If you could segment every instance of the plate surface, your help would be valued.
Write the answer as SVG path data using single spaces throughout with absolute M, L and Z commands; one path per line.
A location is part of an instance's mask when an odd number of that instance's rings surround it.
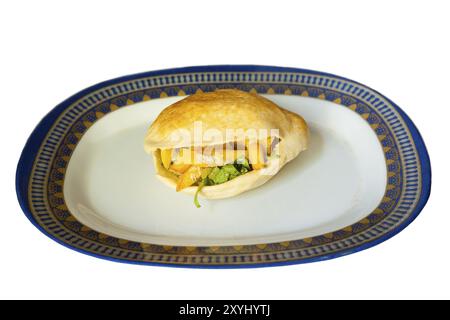
M 102 258 L 134 263 L 213 267 L 262 266 L 316 261 L 340 256 L 367 248 L 387 239 L 406 227 L 419 213 L 428 199 L 431 181 L 430 163 L 424 144 L 417 130 L 404 112 L 384 96 L 358 83 L 336 76 L 308 70 L 258 66 L 208 66 L 156 71 L 114 79 L 84 90 L 59 105 L 46 116 L 29 138 L 19 162 L 16 182 L 19 201 L 28 218 L 42 231 L 55 240 L 73 249 Z M 194 208 L 192 196 L 176 193 L 156 179 L 151 157 L 143 151 L 143 138 L 147 128 L 163 108 L 197 90 L 212 91 L 218 88 L 234 88 L 261 93 L 281 106 L 304 116 L 311 129 L 311 147 L 285 167 L 272 179 L 261 187 L 233 198 L 222 200 L 201 199 L 202 209 Z

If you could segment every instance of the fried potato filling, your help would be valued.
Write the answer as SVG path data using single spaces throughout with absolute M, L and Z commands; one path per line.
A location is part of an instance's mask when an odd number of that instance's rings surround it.
M 201 207 L 198 201 L 198 194 L 204 186 L 209 186 L 221 184 L 254 170 L 259 170 L 265 167 L 269 158 L 272 154 L 280 140 L 276 137 L 268 137 L 266 142 L 262 143 L 258 141 L 233 142 L 219 145 L 204 147 L 191 147 L 171 149 L 159 149 L 162 164 L 165 169 L 175 174 L 177 180 L 176 191 L 180 191 L 191 186 L 198 186 L 197 191 L 194 198 L 194 202 L 197 207 Z

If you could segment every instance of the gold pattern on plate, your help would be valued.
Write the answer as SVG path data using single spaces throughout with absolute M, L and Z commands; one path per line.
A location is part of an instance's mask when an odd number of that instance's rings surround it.
M 213 252 L 218 254 L 219 262 L 211 262 L 212 264 L 225 263 L 225 256 L 229 257 L 236 253 L 245 253 L 248 255 L 242 257 L 246 263 L 265 262 L 269 262 L 273 259 L 277 261 L 281 261 L 282 254 L 277 255 L 277 258 L 272 258 L 274 256 L 257 255 L 255 252 L 252 256 L 249 252 L 254 252 L 252 247 L 262 251 L 271 253 L 277 246 L 270 246 L 261 244 L 258 246 L 242 246 L 238 245 L 232 246 L 213 246 L 202 249 L 201 247 L 179 247 L 189 254 L 198 254 L 203 250 L 203 252 Z M 352 103 L 354 100 L 351 95 L 347 96 L 336 91 L 337 97 L 334 92 L 329 95 L 329 90 L 326 95 L 324 90 L 320 88 L 307 88 L 299 86 L 302 89 L 296 89 L 295 93 L 305 97 L 312 96 L 321 99 L 327 99 L 345 106 L 361 115 L 369 124 L 374 131 L 384 126 L 379 119 L 381 115 L 375 113 L 369 108 L 363 104 Z M 78 222 L 79 228 L 82 232 L 94 232 L 102 245 L 110 250 L 115 249 L 114 242 L 117 241 L 124 250 L 131 250 L 133 243 L 127 240 L 119 239 L 97 232 L 86 227 L 79 223 L 68 211 L 68 207 L 64 204 L 55 204 L 54 208 L 58 210 L 53 218 L 64 217 L 64 221 L 71 222 Z M 324 235 L 316 237 L 297 240 L 280 242 L 275 245 L 284 248 L 290 247 L 289 252 L 293 252 L 304 247 L 306 242 L 307 247 L 317 246 L 319 242 L 315 242 L 314 239 L 325 238 L 328 242 L 337 241 L 352 236 L 354 231 L 351 225 L 341 230 L 351 234 L 344 236 L 336 232 L 328 233 Z M 141 243 L 136 250 L 150 251 L 143 259 L 148 259 L 145 261 L 151 261 L 161 259 L 170 263 L 175 260 L 173 257 L 183 256 L 183 250 L 181 251 L 176 247 L 166 246 L 166 250 L 161 246 L 150 244 Z M 392 145 L 391 138 L 384 141 L 387 136 L 384 128 L 381 132 L 375 131 L 380 141 L 383 141 L 383 151 L 386 157 L 386 164 L 390 165 L 398 161 L 398 155 Z M 100 110 L 93 107 L 94 111 L 93 115 L 95 116 L 96 120 L 91 121 L 84 118 L 83 125 L 88 128 L 98 119 L 105 115 L 104 109 Z M 250 92 L 275 93 L 275 89 L 271 86 L 264 85 L 251 87 Z M 63 174 L 65 173 L 65 167 L 70 159 L 71 152 L 67 154 L 58 155 L 63 161 L 62 167 L 55 167 L 56 171 Z M 360 224 L 355 230 L 363 230 L 374 223 L 369 219 L 370 215 L 354 225 Z M 389 197 L 385 196 L 380 204 L 387 205 L 387 212 L 392 212 L 394 205 L 393 200 Z M 295 86 L 291 84 L 290 86 L 282 85 L 277 86 L 277 92 L 284 92 L 286 95 L 294 93 L 291 89 Z M 49 185 L 62 187 L 64 183 L 64 178 L 52 176 L 52 180 Z M 371 213 L 375 217 L 387 214 L 385 211 L 378 207 Z M 70 234 L 76 236 L 80 236 L 79 232 L 77 233 L 75 229 L 68 229 L 69 226 L 64 224 L 62 227 Z M 61 196 L 61 191 L 57 191 L 53 186 L 51 190 L 55 189 L 50 195 L 55 198 L 64 200 Z M 394 171 L 388 171 L 388 178 L 397 177 L 396 169 L 400 173 L 400 167 L 396 165 Z M 386 191 L 395 190 L 401 181 L 391 184 L 387 184 Z M 126 99 L 126 104 L 132 104 L 138 102 L 129 94 Z M 149 93 L 146 93 L 137 98 L 144 101 L 152 99 Z M 80 140 L 85 131 L 80 132 L 74 131 L 72 136 Z M 181 87 L 175 90 L 175 95 L 185 95 L 186 91 Z M 164 98 L 170 96 L 166 91 L 158 89 L 160 98 Z M 109 103 L 109 110 L 114 111 L 120 108 L 116 103 Z M 194 87 L 195 92 L 203 92 L 201 84 L 192 85 L 189 85 Z M 74 150 L 76 144 L 66 142 L 65 146 L 70 150 Z M 71 109 L 70 105 L 59 117 L 53 126 Z M 71 246 L 80 248 L 86 251 L 91 250 L 75 243 L 70 243 Z M 159 248 L 163 248 L 170 255 L 157 254 Z M 110 101 L 114 101 L 121 105 L 118 93 L 116 96 L 117 100 L 108 97 Z M 39 222 L 39 217 L 34 210 L 33 205 L 31 209 L 36 220 Z M 115 257 L 113 253 L 110 254 L 105 251 L 102 255 Z M 48 198 L 44 198 L 47 205 L 52 205 Z M 189 259 L 185 262 L 176 261 L 178 263 L 194 263 Z M 94 237 L 84 239 L 93 243 Z M 49 233 L 52 233 L 50 229 L 41 224 Z M 294 258 L 287 258 L 283 260 L 298 259 L 294 254 Z M 95 91 L 97 92 L 108 89 L 108 87 Z M 29 200 L 31 196 L 31 188 L 29 188 Z M 36 167 L 36 163 L 33 164 L 33 173 Z M 201 260 L 205 259 L 209 256 L 203 256 Z M 379 223 L 379 218 L 373 218 Z M 339 249 L 327 251 L 330 253 Z M 48 175 L 44 183 L 47 184 Z M 259 88 L 265 88 L 263 92 Z M 403 123 L 401 116 L 399 121 Z M 409 137 L 411 133 L 407 132 Z M 43 147 L 41 145 L 40 153 Z M 66 240 L 61 238 L 62 242 Z M 56 233 L 54 236 L 59 237 Z M 131 83 L 132 81 L 123 83 Z M 211 90 L 208 86 L 207 90 Z M 75 102 L 72 106 L 76 106 Z M 227 263 L 231 263 L 227 259 Z M 173 96 L 172 91 L 170 95 Z M 393 194 L 400 194 L 398 192 Z M 46 197 L 50 196 L 45 194 Z M 195 263 L 199 263 L 197 260 Z

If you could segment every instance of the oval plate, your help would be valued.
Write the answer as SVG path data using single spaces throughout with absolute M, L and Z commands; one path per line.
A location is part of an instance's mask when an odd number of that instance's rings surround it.
M 117 78 L 93 86 L 78 93 L 54 108 L 37 126 L 26 143 L 19 161 L 16 178 L 16 190 L 21 207 L 31 222 L 46 235 L 71 249 L 100 258 L 121 262 L 155 265 L 201 267 L 252 267 L 302 263 L 329 259 L 366 249 L 390 238 L 411 223 L 425 205 L 430 194 L 431 174 L 429 158 L 423 141 L 416 127 L 400 108 L 381 94 L 359 83 L 334 75 L 302 69 L 261 66 L 230 66 L 226 65 L 182 68 L 150 72 Z M 203 209 L 193 209 L 192 199 L 168 189 L 152 177 L 151 160 L 142 150 L 143 133 L 161 109 L 183 96 L 200 91 L 212 91 L 219 88 L 234 88 L 266 95 L 283 107 L 301 113 L 311 126 L 312 138 L 311 148 L 286 167 L 266 185 L 236 198 L 216 201 L 202 200 Z M 126 171 L 126 163 L 133 163 Z

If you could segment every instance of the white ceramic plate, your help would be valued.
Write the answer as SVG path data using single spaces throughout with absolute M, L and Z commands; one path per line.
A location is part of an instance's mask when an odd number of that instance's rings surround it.
M 81 93 L 57 107 L 36 130 L 30 139 L 40 140 L 40 149 L 26 145 L 18 171 L 18 195 L 25 212 L 35 224 L 55 239 L 71 247 L 96 256 L 131 262 L 197 266 L 250 266 L 286 263 L 296 263 L 328 258 L 360 250 L 384 240 L 407 225 L 418 213 L 425 203 L 429 192 L 430 178 L 428 157 L 422 141 L 413 125 L 398 107 L 382 96 L 366 87 L 338 77 L 310 71 L 269 67 L 219 66 L 171 70 L 126 77 L 100 84 Z M 284 108 L 302 114 L 311 129 L 311 147 L 282 169 L 280 173 L 261 187 L 232 198 L 220 200 L 201 199 L 202 207 L 196 209 L 191 196 L 175 192 L 156 179 L 151 157 L 143 151 L 143 140 L 148 127 L 162 109 L 198 89 L 209 91 L 221 87 L 232 87 L 261 93 Z M 404 149 L 402 142 L 410 142 Z M 408 164 L 415 163 L 413 171 Z

